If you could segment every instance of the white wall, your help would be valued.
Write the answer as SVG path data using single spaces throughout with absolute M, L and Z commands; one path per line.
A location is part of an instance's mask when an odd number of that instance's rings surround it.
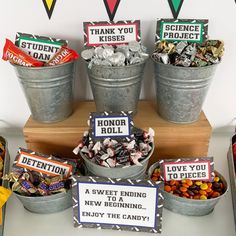
M 68 39 L 70 47 L 80 52 L 83 47 L 83 27 L 82 23 L 85 21 L 92 21 L 109 20 L 104 4 L 102 0 L 57 0 L 57 2 L 51 20 L 49 20 L 43 5 L 42 0 L 0 0 L 0 49 L 1 53 L 5 42 L 5 37 L 14 41 L 16 32 L 22 32 Z M 211 86 L 204 105 L 204 110 L 212 126 L 216 128 L 223 126 L 228 125 L 236 115 L 236 78 L 235 74 L 236 62 L 236 29 L 235 25 L 236 19 L 236 4 L 234 0 L 188 0 L 183 3 L 179 18 L 209 18 L 209 34 L 211 39 L 220 39 L 224 40 L 226 49 L 224 57 L 222 62 L 219 66 Z M 121 2 L 114 20 L 118 20 L 141 19 L 141 24 L 142 41 L 151 53 L 154 46 L 154 38 L 156 23 L 156 18 L 171 18 L 172 16 L 167 0 L 121 0 Z M 0 120 L 4 120 L 16 127 L 22 127 L 31 113 L 30 112 L 14 71 L 11 65 L 7 62 L 0 60 Z M 91 91 L 86 74 L 84 65 L 81 59 L 78 64 L 76 79 L 76 99 L 92 99 Z M 141 94 L 141 98 L 153 99 L 155 95 L 153 87 L 153 70 L 152 63 L 149 62 L 145 71 L 145 78 Z

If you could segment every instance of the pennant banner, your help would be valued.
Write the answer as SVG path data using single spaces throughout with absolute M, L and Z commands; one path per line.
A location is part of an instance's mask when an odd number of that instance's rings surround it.
M 110 21 L 113 21 L 114 18 L 120 2 L 120 0 L 104 0 L 104 3 L 109 17 Z
M 50 19 L 52 15 L 56 2 L 56 0 L 42 0 L 48 16 L 49 18 Z
M 172 13 L 174 18 L 177 19 L 182 6 L 184 0 L 168 0 Z

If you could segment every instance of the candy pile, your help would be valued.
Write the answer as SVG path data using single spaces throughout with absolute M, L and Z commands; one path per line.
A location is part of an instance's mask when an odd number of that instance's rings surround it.
M 62 192 L 66 192 L 67 190 L 71 188 L 71 181 L 69 177 L 76 172 L 76 162 L 69 160 L 60 159 L 52 156 L 48 156 L 41 154 L 37 153 L 40 159 L 37 160 L 28 158 L 27 165 L 31 165 L 30 169 L 22 167 L 17 164 L 17 160 L 19 160 L 21 151 L 30 155 L 35 152 L 29 150 L 23 149 L 19 149 L 16 159 L 13 165 L 12 170 L 9 174 L 5 175 L 3 178 L 9 181 L 12 189 L 12 191 L 19 193 L 20 195 L 31 196 L 44 196 Z M 54 168 L 59 168 L 59 166 L 54 167 L 47 162 L 47 160 L 56 163 L 69 165 L 72 167 L 71 172 L 67 175 L 64 174 L 52 176 L 43 171 L 39 172 L 40 168 L 47 170 L 51 170 Z M 42 160 L 45 159 L 46 163 Z
M 3 173 L 3 169 L 4 165 L 3 167 L 4 163 L 5 151 L 5 146 L 0 140 L 0 180 L 1 180 Z
M 81 57 L 85 60 L 89 62 L 89 63 L 88 67 L 91 68 L 93 64 L 94 65 L 113 66 L 126 66 L 135 64 L 140 63 L 146 60 L 149 56 L 146 52 L 146 48 L 136 41 L 132 41 L 128 43 L 130 44 L 123 44 L 115 46 L 104 45 L 95 48 L 87 49 L 83 51 L 82 50 Z
M 224 49 L 224 42 L 217 40 L 208 40 L 202 44 L 196 43 L 190 43 L 183 41 L 178 42 L 174 42 L 160 41 L 156 46 L 156 48 L 152 55 L 153 60 L 157 62 L 161 62 L 165 64 L 171 64 L 176 66 L 191 67 L 199 67 L 206 66 L 219 63 L 223 55 Z
M 125 167 L 133 165 L 138 165 L 143 166 L 140 162 L 146 158 L 149 154 L 153 148 L 153 143 L 154 131 L 150 128 L 148 133 L 142 130 L 134 127 L 134 133 L 133 138 L 123 142 L 119 142 L 115 140 L 108 138 L 104 139 L 101 143 L 100 141 L 96 142 L 93 141 L 88 132 L 85 133 L 83 138 L 79 145 L 74 149 L 74 153 L 77 154 L 80 152 L 87 158 L 93 162 L 99 165 L 110 168 L 117 167 Z
M 78 59 L 79 55 L 73 50 L 65 46 L 62 46 L 60 50 L 46 63 L 44 63 L 35 59 L 17 47 L 8 39 L 6 39 L 6 43 L 3 50 L 3 55 L 2 59 L 6 61 L 9 60 L 11 63 L 22 66 L 31 67 L 51 66 L 58 65 L 74 60 Z
M 195 181 L 188 179 L 184 179 L 180 181 L 174 180 L 172 180 L 165 182 L 164 189 L 167 192 L 175 195 L 180 197 L 192 199 L 204 200 L 218 197 L 224 193 L 225 191 L 225 187 L 220 177 L 215 174 L 214 180 L 213 182 Z M 159 181 L 160 179 L 160 168 L 156 168 L 152 174 L 151 179 L 154 181 Z

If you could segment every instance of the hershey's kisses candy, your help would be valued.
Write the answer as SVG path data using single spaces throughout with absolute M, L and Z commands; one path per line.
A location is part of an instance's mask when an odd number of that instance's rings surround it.
M 87 49 L 82 51 L 81 53 L 81 57 L 85 60 L 88 61 L 86 60 L 91 60 L 92 58 L 95 54 L 95 51 L 92 47 L 91 49 Z

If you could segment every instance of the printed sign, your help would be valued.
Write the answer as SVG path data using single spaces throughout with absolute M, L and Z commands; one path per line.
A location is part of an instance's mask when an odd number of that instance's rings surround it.
M 212 180 L 214 176 L 214 166 L 213 157 L 204 157 L 202 158 L 187 158 L 181 159 L 175 160 L 177 159 L 172 159 L 164 160 L 160 161 L 161 166 L 161 174 L 164 180 L 164 181 L 177 180 L 187 179 L 196 180 L 208 181 L 212 181 Z
M 114 18 L 117 10 L 120 3 L 120 0 L 104 0 L 104 3 L 109 17 L 110 21 L 113 21 Z
M 132 126 L 133 128 L 133 122 L 131 118 L 132 112 L 127 113 L 123 112 L 119 113 L 107 112 L 103 112 L 101 113 L 91 113 L 90 118 L 91 135 L 94 139 L 111 138 L 117 138 L 117 139 L 129 137 L 131 136 Z
M 163 202 L 163 197 L 159 191 L 160 187 L 164 184 L 160 182 L 153 182 L 149 180 L 135 180 L 115 179 L 96 177 L 76 176 L 72 176 L 73 183 L 72 186 L 73 199 L 74 221 L 74 227 L 91 227 L 101 229 L 107 229 L 139 231 L 157 233 L 161 233 L 161 225 Z
M 128 42 L 133 41 L 140 41 L 140 22 L 141 21 L 138 20 L 134 21 L 129 21 L 107 22 L 84 22 L 84 38 L 85 46 L 91 47 L 92 46 L 98 46 L 104 44 L 113 45 L 130 43 Z
M 157 21 L 156 38 L 156 42 L 157 44 L 160 40 L 173 41 L 181 41 L 196 42 L 200 43 L 204 41 L 208 38 L 208 20 L 204 19 L 199 20 L 189 19 L 181 19 L 176 20 L 172 19 L 158 19 Z
M 181 9 L 182 5 L 184 1 L 185 0 L 168 0 L 169 5 L 174 18 L 176 19 L 178 16 Z
M 67 41 L 66 40 L 51 38 L 48 37 L 29 34 L 21 33 L 18 32 L 16 36 L 15 45 L 34 58 L 40 61 L 47 62 L 52 58 L 61 47 L 63 45 L 67 45 Z
M 27 153 L 22 151 L 20 151 L 19 155 L 16 161 L 15 165 L 24 168 L 31 170 L 51 176 L 54 176 L 61 175 L 67 178 L 71 173 L 72 169 L 72 166 L 67 164 L 62 163 L 58 161 L 44 158 L 36 155 Z

